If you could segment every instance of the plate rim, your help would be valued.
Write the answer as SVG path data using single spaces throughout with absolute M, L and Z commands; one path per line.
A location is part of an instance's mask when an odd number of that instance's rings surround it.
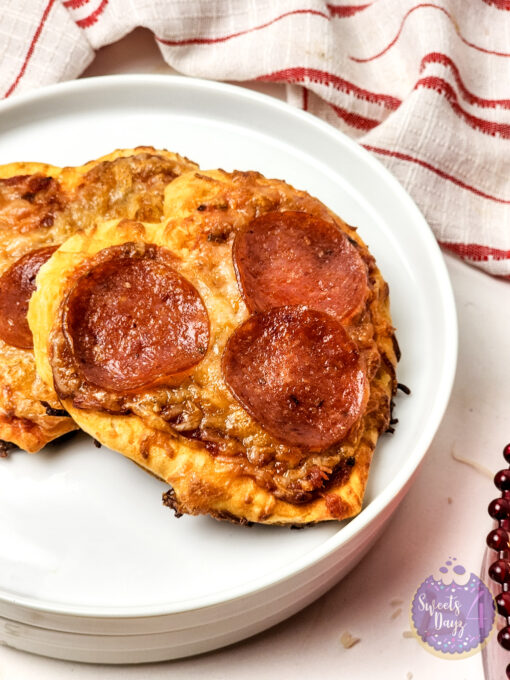
M 261 577 L 244 584 L 219 591 L 211 595 L 192 598 L 175 603 L 129 606 L 129 610 L 118 606 L 105 607 L 74 605 L 70 608 L 60 602 L 38 601 L 31 597 L 12 594 L 0 587 L 0 604 L 20 607 L 33 612 L 99 619 L 151 618 L 198 611 L 225 604 L 251 596 L 288 580 L 320 562 L 351 541 L 367 526 L 407 490 L 423 460 L 447 408 L 456 372 L 458 348 L 458 325 L 454 296 L 445 260 L 431 229 L 414 201 L 392 173 L 373 155 L 352 139 L 328 123 L 277 98 L 232 84 L 177 75 L 135 74 L 121 74 L 93 77 L 59 83 L 15 96 L 0 103 L 0 114 L 38 103 L 46 99 L 67 97 L 93 90 L 110 90 L 115 87 L 141 88 L 152 86 L 217 92 L 255 102 L 299 119 L 308 126 L 328 135 L 358 157 L 387 182 L 398 199 L 413 216 L 413 226 L 425 241 L 432 256 L 430 261 L 442 293 L 443 321 L 445 327 L 443 365 L 437 389 L 437 396 L 428 414 L 426 426 L 421 429 L 410 455 L 396 475 L 378 495 L 361 512 L 322 543 L 303 555 Z

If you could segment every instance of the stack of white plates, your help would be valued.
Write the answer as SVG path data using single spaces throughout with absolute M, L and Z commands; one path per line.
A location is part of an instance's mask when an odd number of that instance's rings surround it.
M 240 527 L 202 517 L 176 517 L 160 503 L 165 487 L 118 454 L 94 447 L 84 434 L 53 444 L 34 457 L 17 451 L 0 463 L 0 641 L 11 646 L 58 658 L 111 663 L 154 661 L 199 653 L 232 643 L 269 627 L 313 601 L 352 568 L 378 536 L 405 493 L 442 418 L 453 380 L 456 357 L 456 320 L 452 292 L 442 257 L 430 230 L 412 201 L 387 171 L 364 150 L 327 125 L 280 102 L 243 89 L 208 82 L 161 76 L 120 76 L 74 82 L 50 88 L 0 105 L 1 162 L 35 160 L 58 164 L 79 164 L 117 148 L 144 145 L 169 148 L 198 161 L 203 168 L 255 169 L 314 194 L 352 225 L 357 224 L 390 285 L 393 317 L 402 351 L 398 380 L 412 387 L 412 395 L 397 398 L 396 414 L 400 420 L 395 435 L 384 435 L 377 446 L 363 512 L 348 523 L 329 523 L 296 531 L 262 526 Z

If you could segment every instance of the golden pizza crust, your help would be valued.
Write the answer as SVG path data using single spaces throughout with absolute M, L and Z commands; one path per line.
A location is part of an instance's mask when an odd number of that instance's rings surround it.
M 220 413 L 225 431 L 240 432 L 263 444 L 274 440 L 247 413 L 233 397 L 223 381 L 220 363 L 223 348 L 229 336 L 249 315 L 238 288 L 231 259 L 233 234 L 256 215 L 275 210 L 301 210 L 332 221 L 360 246 L 368 261 L 371 284 L 370 321 L 351 330 L 358 343 L 367 348 L 370 395 L 366 411 L 346 441 L 341 443 L 341 474 L 333 474 L 329 483 L 311 501 L 295 503 L 286 500 L 285 494 L 273 493 L 249 466 L 242 468 L 236 461 L 209 453 L 204 443 L 184 436 L 146 405 L 156 402 L 162 390 L 151 393 L 153 398 L 130 403 L 136 414 L 116 415 L 99 410 L 76 408 L 71 395 L 62 400 L 63 405 L 80 427 L 102 443 L 126 456 L 169 484 L 173 490 L 166 500 L 176 511 L 192 514 L 210 514 L 218 518 L 273 524 L 304 524 L 328 520 L 341 520 L 360 512 L 372 456 L 378 437 L 388 427 L 391 399 L 395 390 L 396 345 L 389 312 L 388 288 L 356 231 L 343 222 L 316 199 L 278 180 L 268 180 L 257 173 L 226 173 L 220 170 L 181 175 L 166 189 L 167 226 L 125 221 L 100 223 L 85 232 L 79 232 L 62 245 L 41 269 L 37 281 L 37 290 L 31 300 L 28 318 L 33 335 L 37 370 L 46 384 L 53 386 L 51 348 L 62 333 L 61 320 L 62 307 L 67 293 L 100 250 L 128 242 L 145 242 L 165 247 L 181 258 L 178 269 L 198 290 L 208 310 L 212 337 L 207 354 L 194 371 L 194 381 L 185 396 L 193 395 L 205 418 Z
M 79 228 L 88 227 L 98 218 L 137 217 L 141 214 L 144 219 L 161 219 L 163 208 L 163 189 L 175 176 L 198 167 L 194 163 L 174 153 L 149 147 L 139 147 L 135 149 L 121 149 L 78 167 L 58 167 L 42 163 L 12 163 L 0 166 L 0 182 L 4 183 L 4 193 L 0 195 L 0 275 L 25 254 L 42 247 L 60 244 Z M 53 389 L 37 377 L 32 350 L 10 346 L 0 338 L 0 440 L 12 443 L 29 452 L 36 452 L 52 440 L 78 427 L 69 417 L 49 414 L 62 408 Z M 24 198 L 15 195 L 15 179 L 8 185 L 10 178 L 35 175 L 44 184 L 45 178 L 52 178 L 56 181 L 50 186 L 46 198 L 43 190 L 40 204 L 34 203 L 34 197 L 27 191 Z M 156 177 L 161 184 L 156 197 L 150 193 Z

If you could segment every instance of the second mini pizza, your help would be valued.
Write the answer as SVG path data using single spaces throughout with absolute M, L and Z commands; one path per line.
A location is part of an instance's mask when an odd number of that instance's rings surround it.
M 32 336 L 26 318 L 29 300 L 35 287 L 35 278 L 40 267 L 69 236 L 99 220 L 126 217 L 158 221 L 163 217 L 164 188 L 179 174 L 197 168 L 196 164 L 174 153 L 149 147 L 139 147 L 135 149 L 121 149 L 81 166 L 61 168 L 40 163 L 13 163 L 0 166 L 0 448 L 13 445 L 30 452 L 37 452 L 49 442 L 74 429 L 76 425 L 62 408 L 54 391 L 37 377 L 32 349 Z
M 356 232 L 315 198 L 279 180 L 269 180 L 256 172 L 187 172 L 169 184 L 165 194 L 165 224 L 125 220 L 100 223 L 69 238 L 41 268 L 28 314 L 38 371 L 79 426 L 107 446 L 122 453 L 171 485 L 164 501 L 178 513 L 209 514 L 217 518 L 277 524 L 301 524 L 349 517 L 360 511 L 376 439 L 388 428 L 398 352 L 389 311 L 388 288 L 367 248 Z

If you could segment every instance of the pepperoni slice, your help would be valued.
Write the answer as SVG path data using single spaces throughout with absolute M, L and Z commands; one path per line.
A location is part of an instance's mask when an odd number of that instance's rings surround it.
M 40 268 L 51 256 L 58 246 L 52 246 L 38 249 L 28 253 L 15 262 L 0 278 L 0 338 L 9 345 L 24 349 L 31 349 L 33 345 L 33 338 L 26 317 L 30 298 L 35 289 L 35 279 Z
M 253 220 L 246 229 L 238 233 L 234 242 L 233 255 L 238 282 L 246 303 L 250 311 L 264 311 L 271 308 L 288 305 L 304 305 L 331 314 L 341 321 L 353 316 L 361 310 L 368 293 L 366 266 L 356 249 L 335 225 L 304 212 L 289 211 L 267 213 Z
M 160 384 L 196 365 L 203 357 L 207 349 L 209 338 L 209 323 L 207 311 L 199 294 L 192 284 L 177 272 L 171 264 L 175 261 L 169 252 L 157 246 L 131 243 L 112 247 L 107 250 L 108 259 L 100 262 L 78 280 L 66 300 L 63 319 L 64 334 L 72 352 L 77 369 L 88 382 L 105 389 L 127 392 Z
M 280 307 L 251 317 L 240 326 L 229 339 L 224 352 L 222 365 L 225 381 L 236 398 L 263 428 L 278 439 L 289 444 L 317 449 L 323 449 L 343 439 L 363 412 L 367 396 L 367 381 L 363 362 L 355 346 L 340 323 L 329 315 L 304 307 Z

